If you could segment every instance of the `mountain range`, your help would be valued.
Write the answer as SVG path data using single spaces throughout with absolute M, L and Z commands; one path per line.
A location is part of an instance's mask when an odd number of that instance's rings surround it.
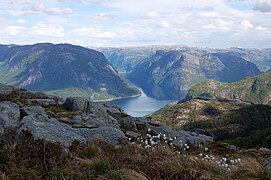
M 265 49 L 250 49 L 236 48 L 218 49 L 182 46 L 147 46 L 143 47 L 111 48 L 98 48 L 98 50 L 104 53 L 110 63 L 120 72 L 125 72 L 124 74 L 130 81 L 143 89 L 147 95 L 159 99 L 180 99 L 184 97 L 189 89 L 194 85 L 209 79 L 213 79 L 224 82 L 233 82 L 244 79 L 249 76 L 256 76 L 262 71 L 267 71 L 271 66 L 270 60 L 271 58 L 271 50 L 267 48 Z
M 180 46 L 151 46 L 116 48 L 96 48 L 96 50 L 68 44 L 57 44 L 44 43 L 24 46 L 12 45 L 1 45 L 0 48 L 0 82 L 19 85 L 34 91 L 42 91 L 50 94 L 64 97 L 73 96 L 81 96 L 88 97 L 94 100 L 104 100 L 114 98 L 128 97 L 140 95 L 140 91 L 126 79 L 140 87 L 149 96 L 158 99 L 182 99 L 193 85 L 210 79 L 225 82 L 235 82 L 250 77 L 257 76 L 261 71 L 271 67 L 269 62 L 271 55 L 270 49 L 247 49 L 237 48 L 219 49 L 203 48 Z
M 82 47 L 68 44 L 57 44 L 44 43 L 24 46 L 11 45 L 7 46 L 3 45 L 0 46 L 0 82 L 5 83 L 18 85 L 34 91 L 42 91 L 54 95 L 58 95 L 63 97 L 74 96 L 82 96 L 91 98 L 93 100 L 103 100 L 113 98 L 126 97 L 139 95 L 140 91 L 125 80 L 119 76 L 118 72 L 108 62 L 104 55 L 97 51 Z
M 162 51 L 157 51 L 155 55 L 136 66 L 135 70 L 133 71 L 127 76 L 129 80 L 140 87 L 150 96 L 160 99 L 181 99 L 193 85 L 208 79 L 215 79 L 224 82 L 234 82 L 245 78 L 245 77 L 258 75 L 260 72 L 256 65 L 243 59 L 243 58 L 226 53 L 211 53 L 203 51 L 198 51 L 176 50 L 166 51 L 160 50 Z

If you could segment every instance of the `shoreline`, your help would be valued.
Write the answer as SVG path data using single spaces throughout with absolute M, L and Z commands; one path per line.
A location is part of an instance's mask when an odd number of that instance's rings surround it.
M 120 100 L 125 99 L 134 98 L 142 96 L 142 91 L 140 94 L 132 95 L 133 96 L 119 97 L 112 98 L 105 100 L 98 100 L 92 102 L 110 102 L 116 100 Z

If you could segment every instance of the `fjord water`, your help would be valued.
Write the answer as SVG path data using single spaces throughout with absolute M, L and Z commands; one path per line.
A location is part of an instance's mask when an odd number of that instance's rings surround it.
M 137 117 L 141 117 L 151 113 L 163 107 L 169 103 L 176 101 L 174 100 L 159 100 L 149 97 L 141 90 L 142 94 L 141 96 L 132 98 L 123 99 L 115 100 L 111 101 L 112 104 L 114 104 L 118 105 L 127 113 L 132 116 Z

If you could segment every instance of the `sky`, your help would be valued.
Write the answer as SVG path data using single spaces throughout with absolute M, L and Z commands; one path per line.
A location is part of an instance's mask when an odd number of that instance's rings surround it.
M 59 43 L 68 43 L 86 46 L 101 46 L 106 47 L 154 45 L 180 45 L 223 48 L 228 47 L 254 47 L 258 48 L 271 47 L 271 0 L 0 0 L 0 44 L 31 44 L 44 42 Z

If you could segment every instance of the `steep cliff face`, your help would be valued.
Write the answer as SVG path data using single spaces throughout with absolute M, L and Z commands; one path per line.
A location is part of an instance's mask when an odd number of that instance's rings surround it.
M 155 55 L 150 58 L 143 61 L 134 68 L 136 69 L 127 76 L 132 82 L 141 87 L 150 96 L 161 99 L 180 99 L 184 97 L 186 93 L 190 88 L 192 86 L 207 79 L 214 79 L 225 82 L 231 82 L 240 80 L 245 78 L 245 77 L 258 75 L 260 72 L 256 65 L 243 59 L 241 57 L 226 53 L 218 53 L 210 51 L 195 49 L 182 49 L 178 50 L 162 51 L 164 50 L 157 51 Z
M 264 73 L 255 77 L 247 78 L 247 79 L 232 83 L 223 83 L 216 81 L 210 80 L 212 81 L 206 81 L 196 85 L 191 88 L 188 93 L 185 99 L 187 100 L 195 98 L 213 99 L 218 98 L 237 99 L 250 102 L 257 104 L 271 104 L 271 73 Z
M 66 44 L 60 44 L 56 45 L 50 44 L 37 44 L 29 46 L 10 46 L 8 47 L 2 46 L 1 57 L 1 74 L 3 75 L 0 82 L 7 83 L 11 83 L 19 85 L 35 91 L 45 91 L 54 94 L 65 96 L 73 95 L 90 97 L 95 100 L 100 99 L 104 99 L 116 97 L 124 97 L 139 94 L 139 91 L 119 76 L 117 72 L 107 61 L 103 54 L 97 51 L 77 46 Z
M 224 49 L 223 52 L 225 52 L 240 56 L 241 57 L 248 61 L 252 62 L 252 63 L 256 64 L 259 69 L 264 72 L 271 68 L 271 48 L 265 48 L 253 49 L 235 48 L 230 48 L 228 49 Z

